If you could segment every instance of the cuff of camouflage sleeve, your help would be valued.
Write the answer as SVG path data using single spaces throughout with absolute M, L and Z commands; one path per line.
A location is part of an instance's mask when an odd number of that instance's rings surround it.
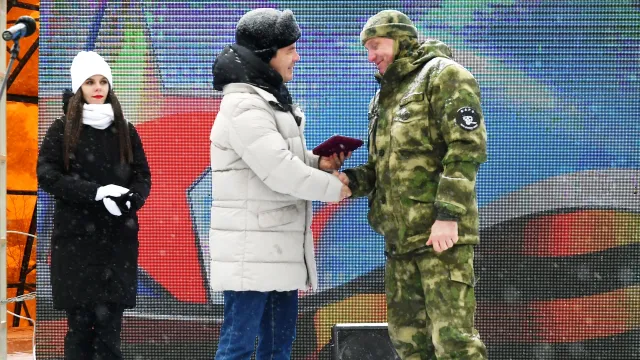
M 344 170 L 343 173 L 348 177 L 349 181 L 349 182 L 348 186 L 351 191 L 353 191 L 357 189 L 357 179 L 352 172 L 348 169 L 346 170 Z
M 438 213 L 447 213 L 453 216 L 457 216 L 458 218 L 462 216 L 466 213 L 466 208 L 460 204 L 452 202 L 448 202 L 440 200 L 436 200 L 435 205 L 436 210 L 437 209 Z
M 446 211 L 442 209 L 441 209 L 437 212 L 436 219 L 436 220 L 445 221 L 458 221 L 460 218 L 457 216 Z

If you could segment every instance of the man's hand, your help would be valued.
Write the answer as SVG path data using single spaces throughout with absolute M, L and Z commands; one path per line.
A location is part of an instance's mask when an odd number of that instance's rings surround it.
M 437 253 L 440 253 L 454 246 L 454 245 L 458 240 L 458 226 L 457 221 L 448 221 L 436 220 L 431 228 L 431 233 L 426 245 L 428 246 L 432 246 Z
M 348 186 L 349 180 L 346 174 L 337 172 L 338 171 L 334 171 L 333 170 L 332 175 L 336 176 L 343 184 L 341 191 L 340 201 L 344 200 L 346 198 L 350 197 L 352 194 L 350 189 Z M 336 203 L 340 202 L 338 201 L 339 202 L 334 202 Z
M 336 171 L 334 171 L 333 174 L 338 177 L 345 186 L 348 186 L 349 184 L 349 179 L 347 175 L 343 173 L 339 173 Z
M 344 162 L 350 157 L 352 153 L 350 152 L 346 154 L 342 151 L 340 154 L 334 153 L 331 157 L 320 156 L 319 160 L 319 164 L 318 166 L 320 170 L 327 171 L 331 171 L 340 169 Z
M 351 191 L 348 186 L 344 185 L 343 184 L 341 191 L 341 200 L 345 200 L 344 199 L 349 197 L 352 195 Z

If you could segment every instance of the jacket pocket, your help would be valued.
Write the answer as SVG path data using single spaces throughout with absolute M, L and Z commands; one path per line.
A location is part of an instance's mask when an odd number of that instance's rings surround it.
M 450 280 L 456 282 L 465 284 L 471 287 L 475 287 L 475 277 L 473 267 L 469 264 L 461 264 L 451 268 L 449 274 Z
M 289 205 L 284 207 L 280 208 L 263 211 L 258 214 L 258 223 L 261 228 L 269 228 L 289 224 L 295 221 L 298 215 L 297 205 Z
M 424 98 L 424 94 L 422 92 L 418 93 L 412 93 L 407 95 L 401 99 L 398 104 L 400 106 L 394 115 L 393 121 L 398 122 L 409 123 L 421 118 L 426 118 L 427 114 L 427 110 L 426 103 L 423 102 Z
M 446 251 L 440 255 L 441 260 L 447 264 L 449 271 L 449 279 L 453 282 L 467 285 L 473 288 L 476 282 L 473 265 L 474 251 L 474 247 L 471 245 L 455 245 L 453 248 Z
M 422 239 L 425 234 L 428 239 L 431 226 L 435 217 L 435 210 L 433 202 L 428 200 L 429 195 L 421 196 L 416 196 L 410 195 L 406 197 L 401 196 L 402 214 L 400 221 L 404 223 L 406 231 L 407 242 L 411 243 Z
M 398 110 L 395 112 L 391 126 L 391 136 L 394 148 L 402 160 L 415 154 L 424 154 L 433 150 L 433 146 L 430 140 L 430 133 L 428 108 L 428 104 L 424 101 L 424 97 L 423 93 L 416 93 L 408 95 L 400 101 Z

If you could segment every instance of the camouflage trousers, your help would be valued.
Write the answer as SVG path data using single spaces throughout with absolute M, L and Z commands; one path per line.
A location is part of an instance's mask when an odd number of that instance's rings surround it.
M 474 319 L 476 304 L 474 289 L 474 279 L 473 260 L 474 250 L 472 245 L 457 245 L 438 255 L 432 251 L 410 258 L 391 257 L 387 258 L 385 273 L 385 283 L 387 304 L 388 330 L 392 343 L 402 360 L 487 360 L 487 351 L 474 326 Z

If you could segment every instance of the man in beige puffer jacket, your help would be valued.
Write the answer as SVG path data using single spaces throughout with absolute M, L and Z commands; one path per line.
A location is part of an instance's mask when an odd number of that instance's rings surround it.
M 305 117 L 294 103 L 284 83 L 292 80 L 294 64 L 300 59 L 296 51 L 296 42 L 300 36 L 300 30 L 291 11 L 282 12 L 272 9 L 258 9 L 249 12 L 240 19 L 236 29 L 236 43 L 225 48 L 217 58 L 213 69 L 215 89 L 223 91 L 224 96 L 211 133 L 212 206 L 211 211 L 210 250 L 211 257 L 210 282 L 212 291 L 224 291 L 224 321 L 215 360 L 249 359 L 254 349 L 255 337 L 259 337 L 256 359 L 289 359 L 295 332 L 298 294 L 297 289 L 317 288 L 317 276 L 311 228 L 312 215 L 311 200 L 337 202 L 350 195 L 350 191 L 332 171 L 339 169 L 345 157 L 319 158 L 307 150 L 304 135 Z

